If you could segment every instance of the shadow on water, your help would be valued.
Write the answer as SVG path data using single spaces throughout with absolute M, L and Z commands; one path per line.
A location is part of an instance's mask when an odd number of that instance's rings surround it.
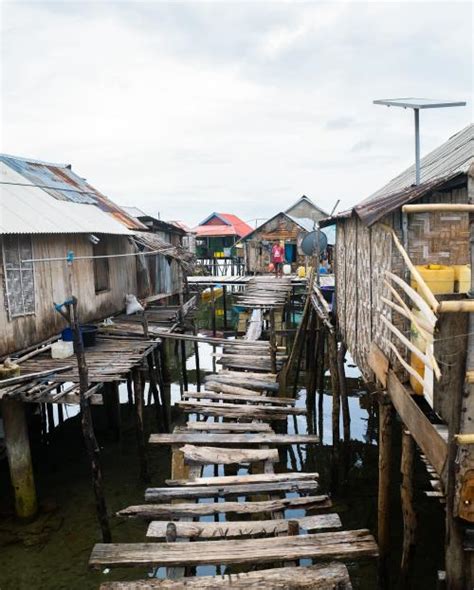
M 6 460 L 0 462 L 0 590 L 82 590 L 97 589 L 101 582 L 116 579 L 135 579 L 146 576 L 147 572 L 138 568 L 98 572 L 89 572 L 87 564 L 92 546 L 101 539 L 97 525 L 87 457 L 83 447 L 79 421 L 75 407 L 69 407 L 69 413 L 75 414 L 54 430 L 47 445 L 40 441 L 37 415 L 31 418 L 30 429 L 37 487 L 41 505 L 40 517 L 30 524 L 18 524 L 14 518 Z M 351 426 L 351 441 L 343 447 L 338 467 L 339 483 L 334 488 L 331 455 L 331 396 L 325 391 L 318 394 L 314 423 L 322 441 L 318 445 L 295 447 L 282 453 L 286 460 L 280 469 L 300 469 L 320 472 L 321 494 L 331 490 L 334 508 L 339 514 L 345 529 L 364 528 L 376 532 L 377 500 L 377 450 L 378 422 L 375 407 L 366 391 L 355 388 L 350 394 Z M 123 430 L 122 440 L 116 443 L 108 430 L 102 407 L 94 407 L 94 420 L 101 448 L 107 502 L 110 513 L 131 504 L 142 503 L 145 485 L 138 478 L 138 465 L 132 409 L 126 404 L 126 392 L 121 390 Z M 423 495 L 422 490 L 429 489 L 428 476 L 417 460 L 416 483 L 416 508 L 419 520 L 418 538 L 411 586 L 421 590 L 432 590 L 435 586 L 435 574 L 442 564 L 443 512 L 439 504 Z M 400 588 L 397 581 L 401 552 L 402 521 L 399 497 L 400 428 L 395 428 L 392 498 L 392 529 L 391 588 Z M 148 449 L 152 485 L 161 486 L 170 475 L 170 449 L 155 446 Z M 113 542 L 144 542 L 145 523 L 111 518 Z M 372 561 L 348 563 L 355 590 L 372 590 L 376 588 L 376 563 Z M 201 372 L 211 372 L 213 367 L 212 346 L 199 344 Z M 288 419 L 288 432 L 306 433 L 308 428 L 307 416 Z M 189 345 L 187 365 L 190 385 L 194 389 L 196 377 L 193 349 Z M 153 407 L 145 407 L 146 433 L 156 431 Z M 172 401 L 178 401 L 180 394 L 176 362 L 173 369 Z M 297 406 L 306 406 L 306 390 L 299 387 Z M 202 309 L 198 317 L 200 327 L 209 325 L 207 311 Z M 213 567 L 199 567 L 198 574 L 212 574 L 217 570 Z M 286 517 L 302 516 L 302 511 L 286 511 Z M 222 316 L 218 317 L 218 329 L 222 328 Z M 207 469 L 206 475 L 213 475 L 213 470 Z M 173 410 L 175 424 L 178 416 Z

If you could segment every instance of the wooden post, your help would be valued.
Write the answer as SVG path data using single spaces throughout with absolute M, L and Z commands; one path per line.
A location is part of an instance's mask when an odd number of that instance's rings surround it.
M 48 439 L 51 436 L 54 429 L 54 413 L 52 404 L 48 403 L 45 404 L 47 414 L 48 422 Z
M 98 518 L 102 533 L 103 543 L 110 543 L 112 539 L 108 519 L 105 497 L 102 480 L 102 474 L 100 462 L 100 450 L 94 432 L 89 398 L 85 397 L 89 388 L 88 371 L 77 311 L 77 299 L 72 296 L 72 306 L 70 303 L 66 304 L 68 310 L 68 314 L 61 313 L 68 321 L 73 331 L 74 345 L 78 366 L 80 393 L 81 423 L 85 445 L 91 462 L 92 477 Z
M 5 434 L 5 441 L 10 471 L 10 475 L 15 497 L 15 508 L 17 516 L 23 519 L 28 519 L 34 517 L 37 511 L 37 501 L 27 424 L 23 402 L 3 397 L 2 402 L 2 412 Z
M 227 292 L 227 288 L 224 284 L 223 287 L 223 329 L 226 330 L 228 326 L 227 323 Z
M 404 525 L 403 530 L 403 547 L 401 563 L 400 583 L 401 587 L 406 587 L 409 577 L 416 539 L 416 525 L 417 527 L 416 513 L 414 507 L 414 472 L 415 444 L 409 432 L 403 430 L 402 437 L 402 444 L 401 467 L 402 480 L 400 489 L 403 520 Z
M 141 371 L 139 367 L 135 367 L 132 372 L 135 402 L 135 412 L 136 432 L 138 452 L 140 467 L 140 476 L 143 482 L 149 481 L 149 477 L 147 467 L 146 451 L 145 442 L 143 416 L 143 388 Z
M 214 286 L 211 285 L 210 289 L 211 291 L 211 322 L 213 337 L 217 336 L 216 335 L 216 306 L 215 295 Z
M 350 413 L 348 400 L 346 376 L 345 375 L 345 357 L 347 348 L 344 342 L 341 342 L 338 350 L 337 359 L 339 378 L 340 393 L 342 409 L 343 427 L 344 442 L 350 442 Z
M 272 373 L 277 373 L 277 366 L 276 357 L 277 349 L 275 327 L 275 311 L 273 307 L 269 310 L 270 320 L 270 347 L 271 369 Z
M 333 449 L 337 456 L 337 452 L 340 440 L 340 387 L 338 366 L 337 357 L 337 340 L 335 332 L 330 332 L 326 329 L 328 348 L 328 359 L 331 378 L 332 394 L 333 398 L 332 411 L 332 422 L 333 444 Z
M 156 372 L 156 380 L 160 391 L 162 414 L 163 420 L 164 432 L 170 432 L 170 389 L 168 385 L 168 396 L 166 389 L 165 381 L 163 373 L 162 358 L 160 352 L 164 344 L 165 343 L 161 342 L 158 349 L 155 348 L 153 354 L 155 362 Z
M 108 425 L 113 432 L 115 441 L 119 441 L 121 436 L 121 431 L 120 424 L 121 426 L 120 403 L 118 385 L 115 381 L 110 383 L 104 383 L 102 391 L 102 395 L 104 406 L 106 412 Z
M 466 526 L 472 526 L 474 516 L 473 511 L 472 484 L 474 477 L 474 446 L 458 444 L 456 434 L 474 434 L 474 384 L 467 378 L 464 387 L 452 392 L 451 416 L 448 426 L 448 453 L 446 473 L 446 553 L 445 557 L 446 571 L 446 587 L 450 590 L 466 590 L 474 587 L 474 551 L 464 551 L 463 543 Z M 474 370 L 474 312 L 470 312 L 468 318 L 466 374 Z M 474 165 L 470 165 L 467 182 L 468 200 L 471 205 L 470 210 L 474 201 Z M 471 269 L 474 262 L 474 216 L 471 212 L 469 216 L 470 238 L 470 255 Z M 474 298 L 474 273 L 472 273 L 469 296 L 470 303 Z
M 195 363 L 196 371 L 196 387 L 198 392 L 202 391 L 201 390 L 201 383 L 200 366 L 199 347 L 199 343 L 195 340 L 193 344 L 194 346 Z M 196 337 L 197 335 L 197 329 L 194 321 L 193 323 L 193 333 Z
M 379 451 L 378 474 L 379 478 L 378 485 L 378 527 L 379 563 L 379 583 L 382 588 L 387 587 L 388 577 L 388 562 L 390 554 L 390 494 L 391 472 L 392 450 L 392 419 L 393 409 L 387 394 L 380 394 L 379 405 Z
M 184 391 L 188 391 L 188 377 L 187 372 L 186 353 L 185 342 L 184 340 L 180 340 L 180 350 L 182 378 Z
M 149 379 L 149 392 L 153 397 L 157 427 L 159 431 L 164 432 L 165 428 L 162 403 L 160 405 L 160 400 L 157 377 L 158 371 L 156 364 L 156 357 L 155 352 L 153 349 L 147 356 L 148 371 Z

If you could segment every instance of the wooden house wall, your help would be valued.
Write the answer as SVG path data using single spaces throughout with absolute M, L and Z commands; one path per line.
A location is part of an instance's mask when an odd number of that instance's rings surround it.
M 402 243 L 402 220 L 401 209 L 388 215 L 369 228 L 362 223 L 358 217 L 340 220 L 337 225 L 336 254 L 336 300 L 339 328 L 349 351 L 365 378 L 372 379 L 372 372 L 366 360 L 372 341 L 386 354 L 395 370 L 401 373 L 402 367 L 387 344 L 390 341 L 398 343 L 397 339 L 380 319 L 382 314 L 405 334 L 409 335 L 410 325 L 406 319 L 394 312 L 382 301 L 382 297 L 391 299 L 390 291 L 384 280 L 389 270 L 407 281 L 406 266 L 389 233 L 384 229 L 383 225 L 392 227 Z M 469 229 L 467 213 L 422 213 L 408 216 L 408 253 L 415 264 L 439 263 L 448 265 L 469 263 Z M 427 196 L 417 202 L 456 202 L 467 203 L 467 191 L 465 187 Z M 408 359 L 406 347 L 398 345 L 400 354 Z
M 470 263 L 469 250 L 469 218 L 468 213 L 438 212 L 412 214 L 408 216 L 408 250 L 411 260 L 416 264 L 441 264 L 445 265 L 466 264 Z M 420 203 L 468 203 L 467 186 L 446 192 L 437 192 L 420 200 Z
M 247 254 L 247 271 L 261 273 L 267 272 L 271 257 L 271 244 L 278 241 L 283 240 L 289 243 L 298 244 L 298 237 L 302 230 L 300 226 L 284 215 L 279 215 L 261 226 L 258 231 L 254 232 L 249 239 L 244 241 Z M 298 252 L 297 255 L 296 265 L 305 265 L 305 256 Z M 261 242 L 268 242 L 270 246 L 264 246 Z
M 0 279 L 3 286 L 0 304 L 0 356 L 26 347 L 56 334 L 64 328 L 65 322 L 54 308 L 54 303 L 62 302 L 68 298 L 68 266 L 62 262 L 35 262 L 35 314 L 9 319 L 4 294 L 4 266 L 0 263 Z M 110 288 L 106 291 L 95 294 L 93 264 L 93 260 L 78 260 L 74 262 L 72 280 L 73 293 L 78 298 L 78 308 L 81 322 L 85 323 L 114 314 L 124 308 L 124 298 L 127 293 L 136 293 L 136 257 L 109 258 L 109 272 Z M 67 251 L 72 250 L 76 256 L 92 256 L 92 244 L 85 235 L 32 235 L 33 258 L 43 258 L 64 257 Z M 122 236 L 103 236 L 109 254 L 120 254 L 134 251 L 127 238 Z

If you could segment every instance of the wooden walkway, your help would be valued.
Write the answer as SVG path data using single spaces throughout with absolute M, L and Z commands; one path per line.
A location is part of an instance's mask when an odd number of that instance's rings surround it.
M 276 472 L 275 468 L 280 462 L 280 452 L 292 444 L 318 444 L 317 436 L 274 432 L 273 423 L 287 422 L 288 416 L 302 414 L 306 411 L 296 407 L 294 398 L 285 397 L 279 390 L 278 371 L 287 358 L 272 342 L 256 346 L 256 341 L 243 339 L 239 345 L 228 342 L 220 359 L 237 361 L 223 364 L 224 369 L 207 377 L 204 392 L 185 391 L 177 407 L 190 416 L 185 426 L 176 427 L 172 433 L 151 434 L 149 444 L 170 446 L 172 451 L 171 478 L 164 487 L 151 487 L 146 490 L 144 504 L 126 507 L 118 512 L 119 517 L 145 520 L 148 524 L 145 543 L 96 544 L 90 558 L 90 566 L 96 568 L 142 566 L 166 568 L 166 580 L 154 578 L 130 582 L 109 582 L 101 585 L 101 590 L 212 588 L 289 589 L 308 588 L 348 590 L 352 588 L 346 566 L 333 560 L 350 560 L 377 557 L 377 545 L 368 530 L 343 531 L 339 516 L 331 510 L 331 498 L 320 491 L 318 473 Z M 259 277 L 250 281 L 238 304 L 262 310 L 259 321 L 270 311 L 282 308 L 291 289 L 291 280 Z M 188 577 L 190 569 L 202 565 L 226 566 L 226 576 Z M 232 567 L 254 566 L 273 565 L 272 569 L 233 574 Z M 299 559 L 323 560 L 311 567 L 299 567 Z M 205 466 L 213 466 L 214 476 L 202 476 Z M 276 354 L 280 361 L 275 372 L 261 366 L 274 365 Z M 285 510 L 298 510 L 299 517 L 286 518 Z M 199 518 L 213 516 L 215 522 L 201 522 Z M 259 332 L 251 324 L 246 336 Z M 248 362 L 248 366 L 238 366 L 238 360 Z

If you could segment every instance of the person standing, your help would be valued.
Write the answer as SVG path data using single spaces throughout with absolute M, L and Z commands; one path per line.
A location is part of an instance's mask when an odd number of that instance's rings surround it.
M 272 262 L 274 266 L 275 272 L 275 277 L 282 277 L 283 272 L 284 254 L 284 242 L 282 241 L 280 242 L 275 242 L 272 248 Z

